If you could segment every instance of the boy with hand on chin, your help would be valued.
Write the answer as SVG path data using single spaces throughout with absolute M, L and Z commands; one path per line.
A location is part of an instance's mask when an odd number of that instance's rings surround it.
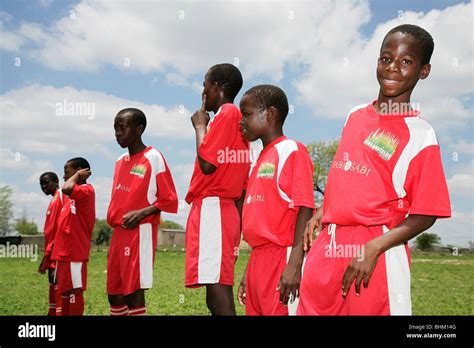
M 431 69 L 430 60 L 434 46 L 432 35 L 416 25 L 401 25 L 390 30 L 383 40 L 377 65 L 377 78 L 380 88 L 377 100 L 372 103 L 357 106 L 350 111 L 343 130 L 342 137 L 328 176 L 323 206 L 309 222 L 305 232 L 305 249 L 311 248 L 307 257 L 305 272 L 301 283 L 298 315 L 411 315 L 410 273 L 408 241 L 432 226 L 437 218 L 446 218 L 451 216 L 450 202 L 438 144 L 434 131 L 426 121 L 420 118 L 420 111 L 412 109 L 410 97 L 418 81 L 428 78 Z M 362 255 L 340 255 L 337 248 L 344 250 L 362 250 Z M 313 244 L 312 235 L 314 228 L 326 225 Z
M 234 270 L 240 239 L 240 212 L 245 184 L 250 166 L 249 144 L 242 136 L 239 130 L 240 112 L 233 102 L 243 84 L 242 76 L 239 70 L 231 64 L 219 64 L 210 68 L 205 76 L 201 109 L 194 113 L 191 119 L 196 135 L 196 148 L 197 156 L 189 190 L 186 197 L 186 202 L 192 205 L 186 225 L 186 263 L 185 286 L 190 288 L 206 286 L 206 303 L 212 315 L 235 315 L 235 307 L 233 298 Z M 236 159 L 235 155 L 226 159 L 225 153 L 232 154 L 248 153 L 247 159 Z M 213 111 L 216 115 L 211 122 L 207 111 Z
M 114 122 L 115 136 L 118 144 L 123 148 L 128 148 L 128 152 L 120 156 L 116 162 L 111 199 L 107 214 L 108 224 L 113 228 L 113 232 L 109 250 L 107 266 L 107 290 L 111 316 L 146 315 L 145 296 L 144 290 L 152 287 L 153 279 L 153 267 L 156 249 L 158 228 L 161 211 L 176 213 L 178 208 L 178 201 L 173 179 L 163 155 L 153 147 L 144 145 L 142 138 L 147 122 L 145 114 L 141 110 L 134 108 L 128 108 L 120 111 L 116 116 Z

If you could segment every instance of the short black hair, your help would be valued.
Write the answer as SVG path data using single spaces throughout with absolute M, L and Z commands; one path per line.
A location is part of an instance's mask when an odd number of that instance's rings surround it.
M 388 35 L 399 32 L 403 33 L 408 34 L 415 38 L 415 39 L 422 49 L 422 65 L 429 64 L 434 48 L 434 42 L 432 36 L 424 29 L 418 26 L 409 24 L 404 24 L 396 27 L 390 30 L 385 36 L 384 41 Z
M 91 169 L 89 162 L 84 158 L 80 157 L 76 157 L 67 161 L 67 163 L 71 163 L 72 167 L 75 169 L 81 168 L 83 169 L 87 168 Z
M 238 68 L 231 64 L 227 63 L 213 65 L 209 70 L 207 76 L 209 81 L 213 83 L 216 82 L 223 87 L 225 95 L 233 100 L 237 95 L 242 87 L 243 81 L 242 75 Z
M 147 124 L 147 120 L 145 114 L 140 109 L 134 108 L 125 108 L 117 113 L 117 116 L 122 115 L 126 116 L 131 115 L 134 121 L 137 125 L 141 125 L 143 126 L 143 130 L 145 130 Z
M 289 110 L 288 100 L 286 95 L 282 89 L 276 86 L 272 85 L 264 84 L 266 85 L 258 85 L 253 87 L 246 91 L 244 95 L 252 96 L 260 109 L 263 110 L 272 107 L 276 108 L 282 125 L 284 123 Z
M 52 172 L 45 172 L 40 175 L 40 181 L 41 179 L 41 178 L 45 177 L 49 177 L 49 178 L 53 179 L 54 182 L 59 182 L 59 179 L 56 173 Z

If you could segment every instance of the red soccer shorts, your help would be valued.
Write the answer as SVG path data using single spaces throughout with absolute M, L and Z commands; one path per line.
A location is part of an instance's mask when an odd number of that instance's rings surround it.
M 194 200 L 188 217 L 186 228 L 186 254 L 185 287 L 197 287 L 208 284 L 220 284 L 233 286 L 234 282 L 234 269 L 240 241 L 240 218 L 234 201 L 215 197 L 205 197 L 207 198 Z
M 142 224 L 131 230 L 126 230 L 121 227 L 114 227 L 108 254 L 107 271 L 107 293 L 110 295 L 128 295 L 139 289 L 148 289 L 152 287 L 153 281 L 153 267 L 155 256 L 157 241 L 158 226 L 150 224 Z
M 81 289 L 84 291 L 86 290 L 87 280 L 87 261 L 80 262 L 58 261 L 56 267 L 56 273 L 55 277 L 58 288 L 59 293 L 63 293 L 75 289 Z
M 280 292 L 276 290 L 283 272 L 286 266 L 291 251 L 291 247 L 283 247 L 272 244 L 268 244 L 253 249 L 251 253 L 247 268 L 246 287 L 246 297 L 245 301 L 246 307 L 246 315 L 263 315 L 267 316 L 274 315 L 286 316 L 289 315 L 289 307 L 279 302 Z
M 355 280 L 352 284 L 350 290 L 345 299 L 342 296 L 342 281 L 345 270 L 354 257 L 361 259 L 364 257 L 364 247 L 366 243 L 388 231 L 385 226 L 338 226 L 331 224 L 324 228 L 311 248 L 306 261 L 305 271 L 300 288 L 300 300 L 297 315 L 411 315 L 411 309 L 409 253 L 406 245 L 397 246 L 387 251 L 378 258 L 377 264 L 370 279 L 368 288 L 361 286 L 360 297 L 355 294 Z

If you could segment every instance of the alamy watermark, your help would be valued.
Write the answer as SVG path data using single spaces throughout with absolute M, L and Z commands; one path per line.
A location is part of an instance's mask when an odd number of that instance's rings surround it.
M 365 245 L 361 244 L 344 244 L 332 245 L 330 244 L 325 246 L 325 257 L 330 258 L 357 258 L 358 261 L 364 261 L 364 255 Z
M 0 245 L 0 258 L 30 258 L 31 262 L 36 262 L 38 259 L 38 244 L 22 244 L 18 245 L 14 244 L 9 244 L 11 243 L 7 241 L 5 245 Z
M 95 102 L 71 102 L 65 99 L 61 102 L 55 103 L 55 114 L 58 116 L 86 116 L 90 120 L 94 120 L 96 113 Z

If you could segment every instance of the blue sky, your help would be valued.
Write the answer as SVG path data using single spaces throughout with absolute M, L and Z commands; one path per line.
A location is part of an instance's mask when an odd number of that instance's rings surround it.
M 202 78 L 209 66 L 224 61 L 238 64 L 244 75 L 244 86 L 237 99 L 251 86 L 263 83 L 276 83 L 284 89 L 294 110 L 286 122 L 286 135 L 304 142 L 338 139 L 347 111 L 354 106 L 375 99 L 378 91 L 375 75 L 377 52 L 384 34 L 395 25 L 406 23 L 418 24 L 432 33 L 436 43 L 431 76 L 417 86 L 413 98 L 422 106 L 422 115 L 436 130 L 440 144 L 452 202 L 453 218 L 436 224 L 432 230 L 440 235 L 444 243 L 463 245 L 474 240 L 473 195 L 473 88 L 472 2 L 466 1 L 264 1 L 256 4 L 246 1 L 219 2 L 215 1 L 59 1 L 55 0 L 25 1 L 6 0 L 0 3 L 0 94 L 1 134 L 0 155 L 0 185 L 10 185 L 14 191 L 15 216 L 25 213 L 42 227 L 48 200 L 42 193 L 37 182 L 40 173 L 51 170 L 61 173 L 64 161 L 79 154 L 90 160 L 93 173 L 91 181 L 97 189 L 97 217 L 105 217 L 110 192 L 115 158 L 124 151 L 115 143 L 112 122 L 116 112 L 125 107 L 135 106 L 144 110 L 150 121 L 143 140 L 163 152 L 172 171 L 180 198 L 184 198 L 192 169 L 194 157 L 194 140 L 189 115 L 199 107 Z M 93 117 L 83 114 L 59 115 L 57 103 L 84 103 L 95 108 Z M 164 216 L 184 224 L 189 208 L 182 202 L 178 216 Z

